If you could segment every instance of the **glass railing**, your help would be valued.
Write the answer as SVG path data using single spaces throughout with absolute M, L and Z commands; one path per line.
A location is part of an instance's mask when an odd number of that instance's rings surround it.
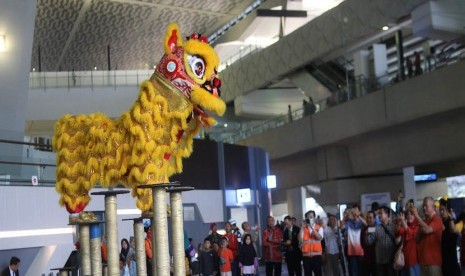
M 65 88 L 69 89 L 82 88 L 92 88 L 112 87 L 116 89 L 116 87 L 138 87 L 142 81 L 149 79 L 153 73 L 155 69 L 149 69 L 145 70 L 125 70 L 103 71 L 102 70 L 86 71 L 56 72 L 31 72 L 29 80 L 29 88 L 35 90 L 44 90 L 54 88 Z
M 241 59 L 249 55 L 249 54 L 257 52 L 264 48 L 263 46 L 255 44 L 251 44 L 247 46 L 246 46 L 230 56 L 220 63 L 219 70 L 220 71 L 224 70 L 226 68 Z
M 55 158 L 55 154 L 51 152 L 51 148 L 50 144 L 39 144 L 37 143 L 0 139 L 0 147 L 1 151 L 0 158 L 0 185 L 31 186 L 55 186 L 55 173 L 56 169 Z
M 43 143 L 29 142 L 0 139 L 0 186 L 25 186 L 52 187 L 56 187 L 56 154 L 51 151 L 51 145 L 48 143 Z M 94 186 L 97 188 L 102 188 L 98 183 Z M 121 183 L 115 187 L 124 188 Z M 31 139 L 33 142 L 35 139 Z

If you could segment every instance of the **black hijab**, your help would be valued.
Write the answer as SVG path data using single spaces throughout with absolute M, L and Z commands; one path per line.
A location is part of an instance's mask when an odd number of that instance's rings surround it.
M 125 239 L 125 238 L 121 240 L 121 249 L 120 256 L 123 257 L 125 261 L 126 261 L 130 246 L 130 245 L 127 239 Z M 123 242 L 126 242 L 127 246 L 128 244 L 127 249 L 124 249 L 122 245 Z
M 247 266 L 254 265 L 254 260 L 257 255 L 254 247 L 252 243 L 252 238 L 250 234 L 246 234 L 243 239 L 243 243 L 240 248 L 239 253 L 239 262 L 243 263 L 242 264 L 242 265 Z M 247 237 L 249 237 L 251 242 L 250 244 L 247 244 L 246 241 Z

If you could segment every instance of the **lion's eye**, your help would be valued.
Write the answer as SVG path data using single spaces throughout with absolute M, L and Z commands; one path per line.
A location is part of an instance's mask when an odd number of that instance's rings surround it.
M 188 60 L 189 62 L 189 66 L 190 66 L 192 71 L 196 77 L 201 78 L 204 76 L 205 70 L 205 63 L 203 59 L 197 56 L 189 56 Z

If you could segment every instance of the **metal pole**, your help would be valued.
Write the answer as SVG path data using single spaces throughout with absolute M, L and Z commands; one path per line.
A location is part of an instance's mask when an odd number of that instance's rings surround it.
M 108 258 L 107 262 L 108 266 L 108 275 L 115 276 L 119 275 L 119 263 L 118 240 L 117 227 L 116 216 L 117 218 L 116 209 L 116 205 L 117 203 L 115 195 L 105 195 L 105 212 L 107 236 L 107 254 Z
M 91 224 L 90 225 L 90 248 L 91 266 L 92 276 L 101 276 L 102 274 L 102 268 L 101 245 L 101 232 L 99 223 L 93 223 Z
M 172 233 L 173 237 L 173 260 L 174 266 L 173 268 L 174 272 L 174 276 L 181 276 L 186 275 L 185 266 L 184 238 L 183 229 L 183 215 L 182 199 L 181 192 L 173 192 L 170 194 L 171 212 Z
M 152 190 L 152 208 L 153 212 L 152 229 L 152 248 L 155 252 L 155 258 L 151 259 L 156 262 L 152 266 L 152 274 L 158 276 L 170 276 L 170 261 L 168 241 L 167 213 L 166 200 L 166 188 L 180 185 L 176 182 L 172 182 L 170 183 L 161 183 L 141 185 L 137 187 L 143 189 L 147 188 Z
M 174 276 L 182 276 L 186 275 L 185 264 L 184 240 L 183 221 L 183 212 L 182 197 L 181 193 L 184 191 L 193 190 L 192 187 L 176 187 L 168 190 L 170 193 L 171 215 L 172 233 L 173 247 L 173 263 Z
M 142 221 L 143 220 L 134 220 L 134 230 L 136 253 L 136 264 L 137 276 L 145 276 L 147 275 L 146 266 L 146 256 L 145 251 L 144 236 L 144 227 Z
M 396 32 L 395 37 L 397 50 L 398 70 L 398 75 L 399 81 L 404 80 L 405 80 L 405 74 L 404 59 L 403 42 L 403 38 L 402 31 L 400 30 Z
M 80 237 L 79 237 L 81 265 L 81 274 L 84 276 L 88 276 L 92 275 L 91 272 L 90 246 L 89 233 L 89 225 L 87 224 L 79 224 L 79 231 Z
M 154 234 L 152 237 L 152 244 L 156 245 L 155 254 L 156 265 L 152 269 L 154 275 L 161 276 L 170 276 L 169 250 L 168 235 L 167 217 L 166 196 L 165 187 L 153 186 L 152 191 L 153 207 L 154 217 L 152 227 L 152 233 Z
M 116 194 L 126 194 L 130 192 L 127 190 L 108 190 L 110 191 L 105 191 L 90 193 L 93 195 L 105 195 L 105 215 L 106 225 L 107 247 L 107 263 L 108 275 L 113 276 L 120 276 L 119 261 L 118 242 L 117 215 L 117 205 Z
M 41 72 L 41 53 L 40 44 L 38 47 L 38 71 Z
M 111 69 L 111 65 L 110 50 L 110 45 L 107 45 L 107 57 L 108 71 L 112 70 Z

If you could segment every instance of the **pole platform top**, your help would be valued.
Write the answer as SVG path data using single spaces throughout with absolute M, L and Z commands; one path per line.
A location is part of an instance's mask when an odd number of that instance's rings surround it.
M 177 181 L 175 182 L 161 183 L 147 184 L 143 185 L 139 185 L 137 188 L 145 189 L 150 188 L 150 189 L 157 188 L 170 188 L 175 186 L 179 186 L 180 184 L 181 183 Z
M 180 193 L 186 191 L 191 191 L 195 189 L 194 187 L 180 186 L 178 187 L 172 187 L 168 189 L 167 190 L 168 193 Z
M 70 267 L 54 268 L 49 269 L 51 270 L 66 271 L 70 271 L 78 269 L 80 267 L 74 266 L 76 267 Z
M 87 225 L 100 224 L 107 223 L 104 221 L 79 221 L 77 222 L 70 223 L 67 225 Z
M 134 223 L 142 222 L 143 221 L 143 217 L 138 217 L 136 218 L 132 218 L 122 219 L 122 221 L 134 221 Z
M 131 192 L 128 190 L 109 190 L 107 191 L 92 192 L 91 195 L 102 195 L 109 196 L 121 194 L 126 194 Z

